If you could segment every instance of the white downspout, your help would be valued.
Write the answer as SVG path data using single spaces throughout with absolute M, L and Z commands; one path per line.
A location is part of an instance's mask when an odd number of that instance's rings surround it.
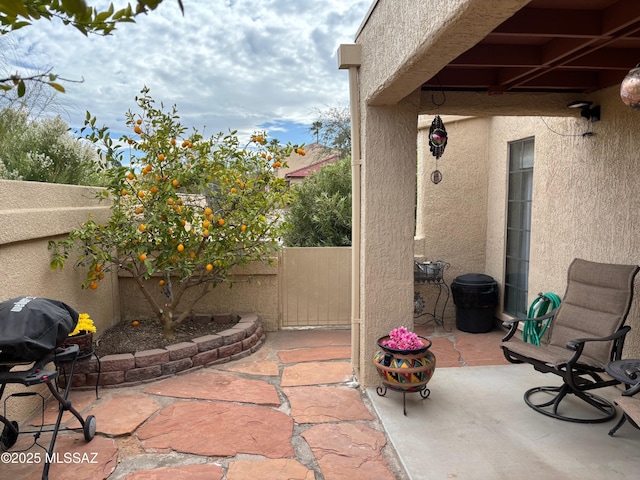
M 339 69 L 349 69 L 349 86 L 351 121 L 351 162 L 352 184 L 352 231 L 351 292 L 351 363 L 358 378 L 360 373 L 360 327 L 361 323 L 360 312 L 360 245 L 361 201 L 361 170 L 360 115 L 360 104 L 358 74 L 358 70 L 361 64 L 361 46 L 356 44 L 340 45 L 337 53 Z

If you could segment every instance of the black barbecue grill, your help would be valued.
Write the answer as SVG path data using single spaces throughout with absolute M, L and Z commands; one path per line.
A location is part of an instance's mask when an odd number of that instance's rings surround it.
M 34 441 L 30 448 L 35 444 L 46 450 L 42 479 L 47 479 L 56 439 L 64 412 L 69 411 L 76 417 L 82 426 L 84 437 L 87 442 L 92 440 L 95 435 L 96 427 L 95 416 L 89 415 L 84 420 L 68 399 L 75 364 L 79 354 L 78 345 L 62 346 L 69 333 L 75 328 L 79 315 L 74 309 L 59 301 L 36 297 L 24 296 L 0 302 L 0 400 L 3 395 L 7 384 L 14 383 L 28 387 L 44 383 L 59 404 L 57 420 L 53 428 L 44 430 L 44 418 L 38 429 L 20 432 L 18 422 L 7 419 L 7 400 L 34 395 L 41 396 L 43 411 L 45 399 L 41 394 L 32 392 L 19 392 L 6 396 L 0 421 L 4 426 L 0 439 L 0 451 L 8 451 L 15 445 L 19 434 L 33 434 Z M 61 362 L 70 364 L 66 386 L 62 394 L 58 388 L 58 367 Z M 48 450 L 37 442 L 42 432 L 53 432 Z

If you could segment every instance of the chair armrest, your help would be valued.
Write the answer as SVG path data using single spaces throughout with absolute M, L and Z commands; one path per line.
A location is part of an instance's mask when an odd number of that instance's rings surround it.
M 555 316 L 557 312 L 559 307 L 555 309 L 544 315 L 539 317 L 529 318 L 515 318 L 503 321 L 502 326 L 509 329 L 508 333 L 505 336 L 501 341 L 508 341 L 516 333 L 519 322 L 535 322 L 542 321 L 546 320 Z
M 566 348 L 576 351 L 580 350 L 584 347 L 584 343 L 589 342 L 598 342 L 615 340 L 619 338 L 623 337 L 631 330 L 630 326 L 624 326 L 613 334 L 605 337 L 591 338 L 584 338 L 571 340 L 566 344 Z
M 623 396 L 632 396 L 640 392 L 640 381 L 633 386 L 622 393 Z

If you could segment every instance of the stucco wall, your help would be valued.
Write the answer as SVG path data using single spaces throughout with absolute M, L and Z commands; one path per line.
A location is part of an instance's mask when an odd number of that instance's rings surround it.
M 119 317 L 119 307 L 114 290 L 116 279 L 107 277 L 96 291 L 80 289 L 86 272 L 74 268 L 72 258 L 62 270 L 50 270 L 50 252 L 47 247 L 49 240 L 61 240 L 72 230 L 88 219 L 90 213 L 98 222 L 106 219 L 109 212 L 108 205 L 98 203 L 95 197 L 96 188 L 88 187 L 0 180 L 0 233 L 0 299 L 4 300 L 23 295 L 29 295 L 53 298 L 64 302 L 81 312 L 89 312 L 101 331 L 116 322 Z
M 529 283 L 529 303 L 533 300 L 538 292 L 554 292 L 562 296 L 566 287 L 566 274 L 569 263 L 576 257 L 602 262 L 640 264 L 640 218 L 637 214 L 640 207 L 640 177 L 637 166 L 640 159 L 640 140 L 636 134 L 640 129 L 640 114 L 625 107 L 620 100 L 617 88 L 611 88 L 592 97 L 602 108 L 602 121 L 590 125 L 585 119 L 573 117 L 494 117 L 487 119 L 476 119 L 446 124 L 450 142 L 439 164 L 444 177 L 442 184 L 426 189 L 425 208 L 418 226 L 423 225 L 424 245 L 420 240 L 420 228 L 417 233 L 416 252 L 424 251 L 428 257 L 434 251 L 452 264 L 451 280 L 455 275 L 454 265 L 470 271 L 477 267 L 497 280 L 502 293 L 504 280 L 505 224 L 508 175 L 508 142 L 534 136 L 535 151 L 532 223 Z M 486 239 L 478 239 L 477 245 L 484 245 L 484 266 L 481 256 L 474 258 L 468 255 L 480 255 L 471 243 L 462 250 L 458 241 L 449 241 L 465 232 L 469 239 L 469 208 L 476 215 L 481 215 L 481 208 L 473 204 L 462 189 L 450 188 L 449 182 L 470 182 L 469 191 L 486 189 Z M 628 321 L 633 330 L 628 339 L 624 356 L 640 356 L 640 302 L 634 300 Z M 457 146 L 457 138 L 464 139 L 465 149 L 478 157 L 486 156 L 484 176 L 476 171 L 474 165 L 467 162 L 468 173 L 447 170 L 452 165 L 462 165 L 463 156 L 470 156 Z M 449 235 L 438 236 L 437 230 L 447 230 Z M 473 224 L 472 230 L 479 233 L 483 230 Z M 583 136 L 591 128 L 594 136 Z M 425 164 L 435 163 L 431 156 Z M 442 213 L 433 215 L 432 207 Z M 502 318 L 501 307 L 496 314 Z M 640 289 L 636 280 L 636 293 Z M 485 142 L 482 132 L 486 131 Z
M 376 348 L 375 341 L 399 325 L 413 326 L 413 238 L 415 213 L 417 100 L 417 95 L 395 107 L 368 107 L 366 119 L 362 126 L 364 142 L 361 180 L 362 202 L 361 246 L 360 305 L 362 327 L 356 340 L 361 345 L 359 358 L 353 362 L 361 382 L 365 385 L 373 384 L 377 376 L 372 361 Z M 367 283 L 367 278 L 376 280 Z
M 602 120 L 593 124 L 594 137 L 585 137 L 581 135 L 588 127 L 585 119 L 553 119 L 548 125 L 556 132 L 578 136 L 559 136 L 537 121 L 534 173 L 534 207 L 532 221 L 531 253 L 530 294 L 550 290 L 564 293 L 567 266 L 575 256 L 594 261 L 630 264 L 640 264 L 640 174 L 638 167 L 640 160 L 640 112 L 630 110 L 620 100 L 617 86 L 597 94 L 593 98 L 602 108 Z M 636 280 L 636 296 L 628 321 L 632 328 L 624 355 L 640 356 L 640 296 L 639 280 Z
M 257 262 L 241 269 L 234 270 L 233 283 L 232 287 L 228 284 L 220 284 L 196 304 L 193 313 L 209 313 L 213 314 L 258 312 L 264 331 L 275 331 L 279 329 L 278 292 L 278 262 L 275 258 L 272 265 Z M 146 300 L 132 278 L 124 275 L 120 277 L 119 290 L 121 304 L 122 321 L 129 321 L 141 318 L 156 318 Z M 160 277 L 147 280 L 146 286 L 159 302 L 163 302 L 164 298 L 158 283 Z M 181 301 L 183 305 L 193 297 L 194 291 L 188 291 Z
M 369 105 L 394 105 L 420 87 L 423 81 L 436 75 L 441 68 L 472 46 L 497 26 L 529 2 L 529 0 L 450 0 L 437 2 L 406 0 L 378 0 L 358 35 L 356 43 L 363 45 L 361 74 L 360 95 Z M 394 28 L 395 24 L 402 28 Z
M 435 168 L 435 160 L 428 151 L 427 134 L 432 116 L 423 119 L 425 129 L 419 131 L 418 212 L 416 235 L 416 255 L 451 263 L 449 282 L 460 273 L 477 271 L 492 275 L 503 291 L 508 173 L 508 142 L 533 137 L 535 141 L 534 180 L 529 285 L 529 303 L 540 292 L 554 292 L 562 296 L 566 287 L 567 268 L 573 258 L 578 257 L 601 262 L 640 264 L 640 194 L 640 174 L 637 169 L 640 158 L 640 113 L 630 110 L 621 103 L 617 87 L 605 90 L 591 98 L 602 107 L 602 121 L 591 124 L 581 117 L 495 117 L 448 121 L 444 118 L 449 137 L 447 148 L 437 165 L 444 175 L 440 185 L 432 185 L 427 175 Z M 640 356 L 640 302 L 635 299 L 627 322 L 633 327 L 625 349 L 625 356 Z M 640 293 L 640 278 L 636 283 L 636 298 Z M 449 305 L 448 317 L 454 314 L 453 305 Z M 504 317 L 499 307 L 497 317 Z M 593 136 L 582 136 L 592 130 Z
M 416 232 L 414 256 L 421 260 L 443 260 L 451 265 L 445 272 L 445 281 L 449 284 L 456 276 L 467 273 L 485 273 L 485 249 L 487 234 L 487 209 L 489 185 L 489 174 L 487 148 L 487 141 L 489 125 L 486 119 L 451 117 L 442 117 L 449 137 L 443 156 L 437 162 L 429 150 L 428 137 L 433 116 L 420 117 L 418 136 L 418 183 Z M 427 286 L 420 286 L 415 289 L 423 295 L 428 309 L 435 301 L 436 290 Z M 455 308 L 451 298 L 445 313 L 446 322 L 451 323 L 455 318 Z M 430 177 L 436 167 L 444 176 L 440 184 L 433 184 Z
M 62 271 L 53 271 L 49 268 L 50 254 L 47 245 L 49 241 L 63 239 L 65 234 L 85 221 L 90 212 L 99 220 L 106 217 L 108 210 L 98 204 L 95 198 L 96 188 L 0 180 L 0 270 L 0 301 L 26 295 L 57 299 L 66 303 L 80 312 L 90 312 L 100 332 L 116 322 L 119 315 L 115 277 L 107 278 L 101 282 L 101 287 L 95 291 L 80 289 L 81 284 L 86 272 L 74 269 L 71 261 Z M 19 397 L 8 403 L 7 417 L 20 421 L 40 405 L 33 397 Z M 13 384 L 8 386 L 3 399 L 11 393 L 23 390 L 27 388 Z M 43 393 L 49 391 L 44 387 Z

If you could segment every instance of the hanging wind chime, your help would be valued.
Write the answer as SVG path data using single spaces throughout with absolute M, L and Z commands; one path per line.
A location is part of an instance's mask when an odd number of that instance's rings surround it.
M 442 179 L 442 174 L 438 169 L 438 159 L 443 155 L 448 139 L 445 127 L 439 115 L 436 115 L 432 122 L 429 133 L 429 142 L 430 150 L 436 161 L 436 169 L 431 174 L 431 181 L 436 185 L 440 183 Z M 446 98 L 444 92 L 441 92 L 443 99 L 441 103 L 436 103 L 432 94 L 432 102 L 438 107 L 444 104 Z

